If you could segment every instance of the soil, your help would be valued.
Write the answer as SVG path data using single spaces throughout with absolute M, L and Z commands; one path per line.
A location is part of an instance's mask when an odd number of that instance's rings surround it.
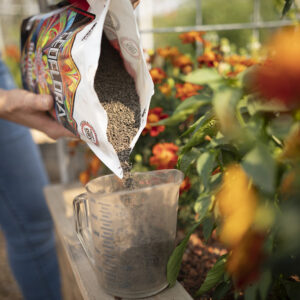
M 115 265 L 113 273 L 110 272 L 108 277 L 103 280 L 105 280 L 105 284 L 108 290 L 112 290 L 119 294 L 128 293 L 132 294 L 137 293 L 139 294 L 146 290 L 149 291 L 154 291 L 161 287 L 163 283 L 167 284 L 167 281 L 165 273 L 165 266 L 172 251 L 174 244 L 173 240 L 166 240 L 166 241 L 142 245 L 134 247 L 130 247 L 127 249 L 118 251 L 115 256 L 119 258 L 115 260 Z M 116 276 L 114 281 L 111 276 Z M 114 256 L 112 251 L 111 255 Z
M 211 238 L 205 243 L 201 227 L 199 227 L 194 234 L 191 235 L 187 248 L 184 254 L 180 272 L 177 280 L 181 283 L 194 300 L 205 300 L 212 299 L 212 292 L 209 293 L 200 297 L 196 297 L 194 296 L 201 285 L 204 281 L 207 273 L 215 263 L 219 257 L 223 255 L 227 252 L 225 248 L 219 243 L 213 233 Z M 178 231 L 178 239 L 182 239 L 184 235 L 183 231 Z M 226 297 L 226 300 L 234 299 L 233 295 Z
M 101 47 L 101 52 L 95 78 L 94 87 L 100 101 L 107 113 L 108 117 L 107 137 L 109 142 L 112 144 L 120 160 L 124 175 L 125 186 L 131 188 L 131 178 L 130 174 L 131 166 L 129 161 L 129 157 L 131 150 L 130 145 L 140 126 L 140 108 L 139 99 L 135 87 L 135 83 L 133 79 L 126 70 L 122 59 L 119 53 L 110 43 L 103 32 Z

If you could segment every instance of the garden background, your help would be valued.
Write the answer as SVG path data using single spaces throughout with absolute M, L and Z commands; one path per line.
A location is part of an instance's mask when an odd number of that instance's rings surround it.
M 168 277 L 171 285 L 177 276 L 195 299 L 234 299 L 299 299 L 300 293 L 299 281 L 300 243 L 298 238 L 300 234 L 299 176 L 300 132 L 299 125 L 300 91 L 298 85 L 300 74 L 300 37 L 297 22 L 299 15 L 297 2 L 273 0 L 255 1 L 250 0 L 152 1 L 151 7 L 153 14 L 149 19 L 149 3 L 145 0 L 137 12 L 144 43 L 149 46 L 145 51 L 156 92 L 152 100 L 147 125 L 132 154 L 133 171 L 142 171 L 167 168 L 179 168 L 187 175 L 181 187 L 178 242 L 182 241 L 173 253 L 168 266 Z M 47 144 L 49 140 L 36 133 L 52 182 L 59 180 L 63 182 L 79 179 L 83 184 L 94 177 L 108 172 L 104 165 L 81 143 L 74 141 Z M 18 72 L 19 46 L 19 25 L 23 16 L 37 12 L 38 4 L 32 1 L 1 1 L 1 37 L 3 54 L 19 85 L 21 80 Z M 276 26 L 265 29 L 263 23 L 255 28 L 211 31 L 210 25 L 258 22 L 262 21 L 296 25 L 273 36 Z M 206 31 L 185 30 L 182 26 L 203 26 Z M 53 167 L 53 161 L 57 156 L 63 168 Z

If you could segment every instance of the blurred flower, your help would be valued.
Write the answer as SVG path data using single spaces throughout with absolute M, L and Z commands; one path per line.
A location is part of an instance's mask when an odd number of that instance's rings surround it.
M 255 59 L 249 58 L 245 57 L 247 56 L 242 56 L 235 54 L 225 58 L 224 61 L 229 64 L 232 68 L 232 70 L 226 73 L 228 74 L 225 74 L 229 77 L 234 77 L 249 67 L 258 63 Z
M 187 67 L 191 67 L 193 64 L 189 56 L 182 54 L 176 57 L 172 60 L 172 64 L 176 67 L 180 68 L 181 70 Z
M 147 123 L 142 133 L 143 133 L 143 135 L 147 134 L 149 131 L 150 135 L 150 136 L 154 137 L 165 130 L 165 126 L 163 125 L 155 125 L 157 122 L 168 117 L 168 115 L 164 113 L 163 114 L 163 109 L 160 107 L 156 107 L 154 108 L 149 110 L 149 112 L 147 118 Z
M 80 173 L 79 178 L 80 182 L 85 185 L 90 179 L 90 176 L 88 171 L 84 171 Z
M 221 217 L 222 221 L 220 236 L 222 242 L 229 247 L 233 247 L 237 245 L 252 225 L 255 215 L 257 207 L 257 196 L 251 183 L 246 174 L 243 170 L 240 165 L 235 164 L 228 167 L 223 177 L 223 182 L 220 191 L 216 194 L 217 207 Z
M 233 55 L 226 57 L 225 57 L 224 61 L 233 66 L 238 65 L 243 65 L 247 67 L 249 67 L 258 63 L 255 59 L 251 58 L 247 58 L 246 56 L 236 55 L 238 54 L 233 54 Z
M 172 59 L 177 56 L 181 55 L 180 54 L 179 50 L 175 47 L 173 47 L 167 46 L 169 47 L 162 48 L 158 48 L 157 51 L 158 55 L 159 55 L 164 58 L 168 59 L 168 58 Z
M 190 189 L 191 185 L 189 178 L 190 177 L 185 177 L 183 181 L 180 186 L 180 190 L 179 193 L 182 194 L 184 192 L 188 191 Z
M 93 156 L 90 162 L 89 161 L 88 170 L 90 171 L 91 175 L 96 176 L 101 166 L 101 162 L 98 158 L 97 156 L 93 155 Z
M 263 249 L 265 238 L 265 234 L 261 232 L 250 230 L 236 246 L 232 250 L 229 255 L 226 268 L 229 274 L 233 277 L 235 284 L 238 289 L 242 288 L 252 283 L 258 279 L 260 274 L 260 268 L 262 263 L 265 256 Z
M 204 65 L 208 67 L 217 67 L 220 60 L 221 60 L 221 56 L 220 55 L 216 53 L 211 50 L 205 50 L 204 54 L 198 57 L 197 59 L 199 66 L 199 67 L 203 67 Z
M 176 97 L 182 100 L 182 101 L 192 96 L 200 94 L 199 93 L 199 91 L 203 89 L 203 86 L 195 84 L 189 83 L 182 83 L 184 84 L 177 83 L 176 85 L 175 83 L 176 91 Z
M 19 48 L 15 45 L 7 45 L 3 50 L 3 57 L 6 59 L 11 59 L 17 62 L 21 61 L 20 60 L 20 52 Z
M 161 83 L 163 79 L 165 79 L 167 76 L 165 72 L 160 68 L 154 68 L 150 70 L 150 74 L 155 85 L 156 84 Z
M 172 89 L 169 83 L 165 83 L 158 87 L 161 92 L 166 96 L 169 97 L 171 95 Z
M 177 152 L 179 147 L 172 143 L 159 143 L 154 146 L 152 150 L 153 156 L 150 157 L 150 165 L 155 166 L 157 170 L 158 169 L 171 169 L 175 167 L 177 163 L 178 159 Z
M 203 35 L 206 33 L 202 31 L 192 31 L 190 32 L 184 33 L 179 35 L 179 37 L 184 44 L 189 43 L 195 43 L 196 41 L 199 42 L 203 43 L 204 42 Z
M 262 96 L 267 100 L 270 99 L 274 99 L 285 104 L 287 106 L 291 108 L 295 108 L 300 106 L 300 86 L 299 82 L 300 74 L 300 27 L 292 28 L 281 31 L 274 36 L 269 45 L 270 53 L 269 59 L 262 65 L 257 68 L 252 81 L 252 86 L 254 90 L 258 90 Z

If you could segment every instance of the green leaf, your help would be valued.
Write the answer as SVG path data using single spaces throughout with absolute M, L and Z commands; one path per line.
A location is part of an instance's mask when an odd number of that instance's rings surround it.
M 195 148 L 192 148 L 191 151 L 188 152 L 182 156 L 179 162 L 179 166 L 180 170 L 184 172 L 185 174 L 188 169 L 195 161 L 200 154 L 200 151 Z
M 207 292 L 219 283 L 223 278 L 225 270 L 226 258 L 224 256 L 220 258 L 212 268 L 212 269 L 209 270 L 205 279 L 199 290 L 197 291 L 196 296 L 200 296 Z
M 178 105 L 172 116 L 169 117 L 158 122 L 156 123 L 159 125 L 167 125 L 172 126 L 176 125 L 181 122 L 185 121 L 190 115 L 196 113 L 200 108 L 201 107 L 210 103 L 211 103 L 211 101 L 207 96 L 203 95 L 199 94 L 201 95 L 194 96 L 187 99 Z
M 211 195 L 203 194 L 199 196 L 196 201 L 194 207 L 195 212 L 198 213 L 199 217 L 199 222 L 202 222 L 203 219 L 206 215 L 211 203 Z
M 168 261 L 167 268 L 167 279 L 170 286 L 171 288 L 175 284 L 180 270 L 182 258 L 187 245 L 190 237 L 191 235 L 200 224 L 200 222 L 197 223 L 193 225 L 193 226 L 182 241 L 175 249 L 171 255 Z
M 186 152 L 193 147 L 198 145 L 202 143 L 203 142 L 206 135 L 213 136 L 215 135 L 218 129 L 218 122 L 215 120 L 211 120 L 207 122 L 201 127 L 196 131 L 196 129 L 193 135 L 183 148 L 181 149 L 181 153 L 185 153 Z
M 199 85 L 203 84 L 207 84 L 212 83 L 218 81 L 220 81 L 224 78 L 213 68 L 201 68 L 189 73 L 188 75 L 184 76 L 182 76 L 182 80 L 188 82 L 195 84 L 199 84 Z
M 233 127 L 233 124 L 228 124 L 229 122 L 231 123 L 236 122 L 237 124 L 236 113 L 236 108 L 239 100 L 241 99 L 242 95 L 242 90 L 238 88 L 229 87 L 223 85 L 218 89 L 214 92 L 213 101 L 213 103 L 214 109 L 219 120 L 223 128 L 230 127 L 228 126 Z M 238 124 L 234 127 L 238 128 Z
M 258 288 L 257 284 L 252 284 L 254 285 L 249 286 L 245 291 L 244 299 L 247 300 L 257 300 L 257 292 Z
M 290 9 L 294 1 L 295 0 L 285 0 L 285 4 L 282 11 L 282 17 L 284 17 Z
M 204 219 L 202 223 L 203 229 L 203 233 L 205 241 L 207 241 L 211 235 L 214 228 L 214 221 L 213 217 L 208 217 Z
M 214 164 L 215 160 L 216 154 L 211 152 L 212 151 L 208 151 L 201 154 L 197 160 L 196 168 L 202 182 L 206 189 L 208 188 L 209 183 Z
M 258 283 L 258 287 L 261 300 L 263 300 L 267 299 L 268 292 L 271 284 L 272 282 L 272 276 L 270 271 L 269 270 L 265 270 L 260 277 L 260 279 Z
M 183 137 L 184 137 L 188 135 L 194 131 L 195 131 L 197 127 L 198 128 L 205 124 L 210 119 L 212 118 L 210 114 L 206 114 L 202 116 L 193 124 L 180 136 Z
M 232 286 L 231 282 L 223 282 L 217 286 L 213 294 L 213 300 L 223 300 L 228 292 L 231 288 Z
M 269 193 L 273 193 L 275 188 L 276 165 L 274 160 L 271 155 L 270 151 L 265 145 L 259 144 L 244 157 L 242 164 L 243 168 L 248 175 L 253 181 L 255 185 L 256 185 L 263 191 Z
M 285 287 L 287 293 L 289 297 L 289 299 L 294 300 L 298 300 L 300 296 L 300 283 L 292 281 L 284 280 L 283 283 Z
M 181 111 L 189 109 L 189 110 L 193 110 L 195 112 L 203 105 L 211 103 L 211 99 L 210 99 L 206 96 L 202 94 L 200 94 L 186 99 L 179 104 L 175 110 L 174 113 L 175 114 Z

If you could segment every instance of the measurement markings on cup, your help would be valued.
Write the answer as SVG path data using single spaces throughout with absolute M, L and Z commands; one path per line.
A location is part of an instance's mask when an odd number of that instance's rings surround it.
M 101 243 L 102 249 L 103 264 L 102 269 L 103 267 L 103 273 L 106 278 L 110 280 L 116 280 L 116 265 L 115 261 L 116 259 L 113 253 L 114 248 L 114 234 L 111 210 L 111 205 L 103 202 L 99 202 L 99 216 L 98 218 L 101 225 L 99 229 L 101 234 L 100 233 L 99 239 Z

